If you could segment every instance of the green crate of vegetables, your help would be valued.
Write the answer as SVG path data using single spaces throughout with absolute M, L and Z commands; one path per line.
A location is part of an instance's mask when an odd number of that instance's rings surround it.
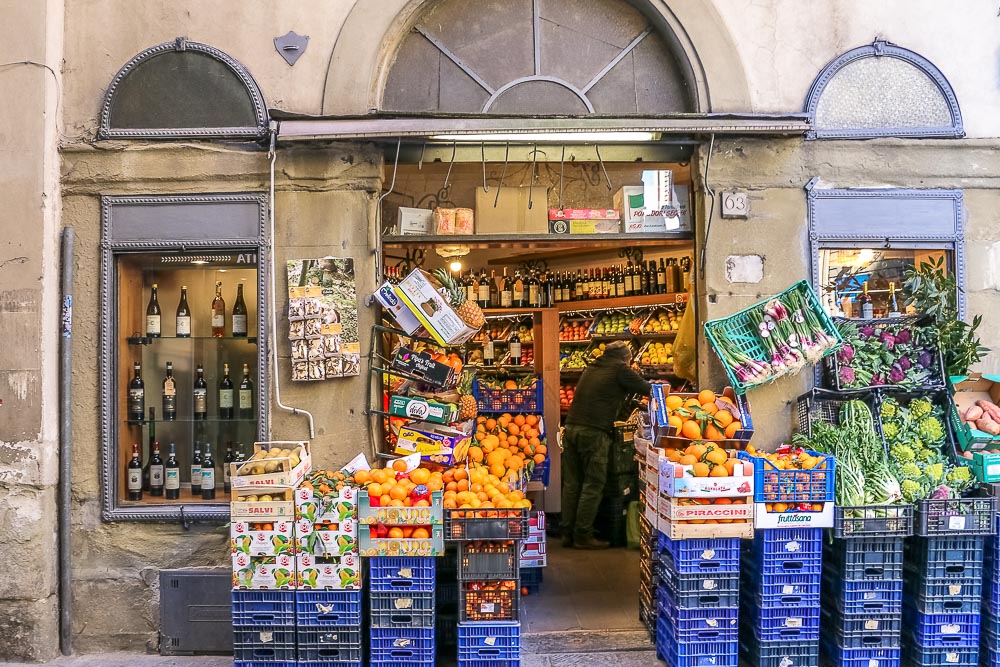
M 953 398 L 949 416 L 959 449 L 964 452 L 1000 449 L 1000 376 L 975 374 L 968 376 L 950 377 L 949 388 Z
M 749 389 L 787 375 L 795 374 L 807 365 L 817 363 L 825 356 L 835 351 L 842 341 L 840 334 L 823 308 L 816 294 L 806 281 L 800 281 L 780 294 L 746 308 L 729 317 L 708 321 L 704 326 L 706 337 L 723 364 L 736 393 L 745 394 Z

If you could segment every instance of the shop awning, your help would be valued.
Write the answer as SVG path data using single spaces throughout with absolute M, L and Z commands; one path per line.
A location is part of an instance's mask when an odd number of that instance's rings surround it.
M 553 117 L 458 115 L 374 115 L 347 117 L 323 117 L 294 115 L 272 110 L 272 117 L 279 122 L 278 141 L 313 140 L 432 140 L 448 143 L 454 140 L 497 142 L 514 141 L 531 142 L 600 143 L 604 141 L 618 141 L 612 135 L 621 135 L 623 140 L 635 143 L 646 141 L 670 141 L 675 138 L 714 134 L 721 135 L 803 136 L 810 128 L 808 114 L 677 114 L 665 116 L 623 117 L 583 116 Z M 604 139 L 594 137 L 605 135 Z

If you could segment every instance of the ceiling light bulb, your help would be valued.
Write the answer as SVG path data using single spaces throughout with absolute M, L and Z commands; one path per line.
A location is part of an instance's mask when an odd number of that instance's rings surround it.
M 450 270 L 453 272 L 460 272 L 462 269 L 462 263 L 458 260 L 453 260 L 449 265 Z

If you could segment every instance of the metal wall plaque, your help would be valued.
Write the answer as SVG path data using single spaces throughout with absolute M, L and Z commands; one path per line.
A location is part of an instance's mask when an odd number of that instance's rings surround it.
M 297 60 L 301 57 L 308 45 L 309 40 L 309 36 L 305 35 L 299 35 L 293 31 L 290 31 L 284 35 L 277 37 L 273 40 L 275 48 L 288 64 L 290 66 L 294 66 Z

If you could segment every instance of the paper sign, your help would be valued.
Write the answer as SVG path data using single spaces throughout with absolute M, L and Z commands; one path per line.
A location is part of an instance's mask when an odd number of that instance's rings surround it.
M 315 381 L 360 375 L 360 349 L 354 259 L 326 257 L 324 258 L 291 260 L 287 262 L 289 339 L 291 351 L 292 381 Z

